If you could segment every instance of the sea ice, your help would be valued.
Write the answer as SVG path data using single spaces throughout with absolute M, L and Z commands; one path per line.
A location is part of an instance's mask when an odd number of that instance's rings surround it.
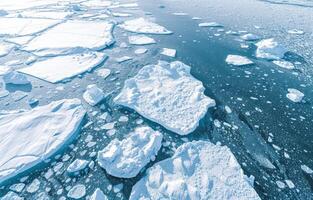
M 70 198 L 74 199 L 78 199 L 83 198 L 86 194 L 86 187 L 84 185 L 80 184 L 76 185 L 70 189 L 67 195 Z
M 97 188 L 89 199 L 90 200 L 108 200 L 107 196 L 105 195 L 101 189 Z
M 18 70 L 18 71 L 44 80 L 53 83 L 59 82 L 66 79 L 71 78 L 75 76 L 90 70 L 97 66 L 101 63 L 107 58 L 103 53 L 98 52 L 96 53 L 90 52 L 85 53 L 70 55 L 54 57 L 50 57 L 45 60 L 36 62 L 28 67 L 23 68 Z
M 2 57 L 8 55 L 12 49 L 13 49 L 14 45 L 8 43 L 0 42 L 0 57 Z
M 97 85 L 93 84 L 92 85 L 88 85 L 86 90 L 83 95 L 84 100 L 89 104 L 92 106 L 94 106 L 96 105 L 104 99 L 105 95 L 102 89 L 98 88 Z
M 261 38 L 259 36 L 254 34 L 248 33 L 249 34 L 242 35 L 241 38 L 242 39 L 246 41 L 251 41 L 258 40 Z
M 224 27 L 222 25 L 216 22 L 206 22 L 202 23 L 199 23 L 199 27 Z
M 14 192 L 11 191 L 9 192 L 4 196 L 0 199 L 2 200 L 23 200 L 25 199 L 19 196 Z
M 94 50 L 100 50 L 105 48 L 111 45 L 114 41 L 113 37 L 112 32 L 114 26 L 111 22 L 103 21 L 87 21 L 73 20 L 69 20 L 66 22 L 58 25 L 48 30 L 39 36 L 30 41 L 23 49 L 27 51 L 34 51 L 35 54 L 42 55 L 58 54 L 71 53 L 75 53 L 76 49 L 80 48 L 84 48 Z
M 104 79 L 106 78 L 111 74 L 111 70 L 106 68 L 101 68 L 100 70 L 99 68 L 96 72 L 96 74 Z
M 135 45 L 145 45 L 154 44 L 157 42 L 152 38 L 147 36 L 141 35 L 136 35 L 134 36 L 129 36 L 128 39 L 130 44 Z
M 145 48 L 140 48 L 138 49 L 137 49 L 133 52 L 138 55 L 144 54 L 149 50 Z
M 296 89 L 290 88 L 289 87 L 288 92 L 286 96 L 288 99 L 294 102 L 301 102 L 302 98 L 303 100 L 304 95 L 303 93 Z
M 82 171 L 82 170 L 86 169 L 87 165 L 88 167 L 89 161 L 85 160 L 77 159 L 75 160 L 69 165 L 67 169 L 67 173 L 72 174 L 70 175 L 75 175 Z
M 161 52 L 161 54 L 169 57 L 175 58 L 176 56 L 176 50 L 175 49 L 163 48 Z
M 313 174 L 313 170 L 306 165 L 302 164 L 304 165 L 301 165 L 301 169 L 306 173 L 309 174 Z
M 130 200 L 145 199 L 166 199 L 205 200 L 212 199 L 216 200 L 233 199 L 250 200 L 255 199 L 260 200 L 258 195 L 251 184 L 252 179 L 245 176 L 235 157 L 227 147 L 223 146 L 215 145 L 209 142 L 201 141 L 197 141 L 184 144 L 178 148 L 173 156 L 156 164 L 147 170 L 147 175 L 134 185 L 130 196 Z
M 39 164 L 50 157 L 65 145 L 69 143 L 74 137 L 85 115 L 85 111 L 83 108 L 79 99 L 63 99 L 65 100 L 56 101 L 44 106 L 37 107 L 31 110 L 27 110 L 4 112 L 0 112 L 0 136 L 2 140 L 0 144 L 0 151 L 2 156 L 0 158 L 0 183 L 21 173 Z
M 303 35 L 304 33 L 304 31 L 296 29 L 293 29 L 286 31 L 290 34 L 299 35 Z
M 114 99 L 115 103 L 128 107 L 133 109 L 143 116 L 151 120 L 160 124 L 166 128 L 181 135 L 186 135 L 194 131 L 197 127 L 201 118 L 203 118 L 206 113 L 208 108 L 215 106 L 215 101 L 212 99 L 204 95 L 204 88 L 202 83 L 194 78 L 190 73 L 190 67 L 181 62 L 178 61 L 170 63 L 161 61 L 156 65 L 148 65 L 142 68 L 135 77 L 129 79 L 125 82 L 124 87 L 119 95 Z
M 20 85 L 29 84 L 30 82 L 27 77 L 27 76 L 18 72 L 16 72 L 12 71 L 8 73 L 3 76 L 3 79 L 6 84 L 11 84 Z
M 125 62 L 134 59 L 132 57 L 128 56 L 121 56 L 123 57 L 116 58 L 116 61 L 119 63 Z
M 98 156 L 98 161 L 99 165 L 107 171 L 107 173 L 113 176 L 123 178 L 131 178 L 136 176 L 144 166 L 154 159 L 162 145 L 161 143 L 163 137 L 161 133 L 157 131 L 155 131 L 149 127 L 137 127 L 134 132 L 130 133 L 124 140 L 120 141 L 115 139 L 101 151 L 99 151 Z
M 276 60 L 272 62 L 274 63 L 274 64 L 282 68 L 289 69 L 294 69 L 295 67 L 293 64 L 293 63 L 287 61 L 281 60 Z
M 130 32 L 140 33 L 153 34 L 169 34 L 173 33 L 162 26 L 161 26 L 155 23 L 151 22 L 144 18 L 138 18 L 134 19 L 126 21 L 120 25 L 119 26 L 124 29 Z
M 55 19 L 59 19 L 61 20 L 72 14 L 71 12 L 53 11 L 48 11 L 32 10 L 28 10 L 20 13 L 18 14 L 22 16 L 22 17 L 31 18 L 38 18 Z
M 238 66 L 241 66 L 253 64 L 253 61 L 252 61 L 246 57 L 238 55 L 228 55 L 225 61 L 226 61 L 227 64 Z
M 1 17 L 0 20 L 0 27 L 1 27 L 0 31 L 0 35 L 4 35 L 19 36 L 34 34 L 42 31 L 47 29 L 48 28 L 53 26 L 60 22 L 59 20 L 47 19 L 42 19 L 22 18 L 9 18 Z
M 282 59 L 287 51 L 285 48 L 272 38 L 268 39 L 266 39 L 262 40 L 257 43 L 256 44 L 257 48 L 256 53 L 256 57 L 261 58 L 272 60 Z
M 133 15 L 128 13 L 126 13 L 114 12 L 111 14 L 115 17 L 130 17 Z

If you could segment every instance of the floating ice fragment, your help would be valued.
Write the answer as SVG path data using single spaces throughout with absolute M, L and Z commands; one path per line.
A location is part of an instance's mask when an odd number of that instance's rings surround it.
M 203 23 L 199 23 L 199 25 L 197 26 L 202 27 L 222 27 L 224 26 L 216 22 L 205 22 Z
M 38 191 L 40 186 L 40 181 L 38 179 L 34 179 L 31 183 L 31 184 L 27 186 L 26 191 L 30 193 L 34 193 Z
M 15 193 L 11 191 L 6 194 L 6 195 L 1 198 L 1 200 L 23 200 L 25 199 L 19 196 Z
M 116 60 L 119 64 L 120 63 L 128 61 L 134 59 L 132 57 L 128 56 L 122 56 L 124 57 L 116 58 Z
M 296 29 L 292 29 L 287 31 L 289 34 L 302 35 L 304 34 L 304 31 Z
M 85 160 L 77 159 L 69 165 L 67 169 L 67 173 L 72 174 L 70 175 L 75 175 L 79 173 L 80 171 L 85 170 L 89 163 L 89 161 Z
M 225 61 L 226 61 L 227 64 L 238 66 L 241 66 L 253 64 L 253 61 L 252 61 L 246 57 L 238 55 L 228 55 Z
M 90 70 L 97 66 L 104 61 L 108 57 L 101 53 L 94 53 L 88 52 L 86 53 L 77 54 L 71 55 L 61 56 L 48 58 L 45 60 L 36 62 L 28 67 L 23 68 L 18 70 L 20 72 L 25 73 L 52 83 L 56 83 L 75 76 Z
M 105 195 L 101 189 L 97 188 L 89 199 L 90 200 L 108 200 L 107 196 Z
M 13 72 L 13 71 L 8 73 L 3 76 L 3 79 L 6 84 L 10 84 L 21 85 L 29 84 L 30 82 L 27 77 L 23 74 L 17 72 Z
M 136 49 L 134 53 L 138 55 L 144 54 L 149 50 L 145 48 L 138 48 L 140 49 Z
M 14 45 L 2 42 L 0 42 L 0 57 L 2 57 L 8 55 L 12 49 L 13 49 Z
M 130 17 L 133 15 L 128 13 L 126 13 L 114 12 L 111 14 L 115 17 Z
M 23 183 L 16 183 L 18 184 L 11 185 L 9 189 L 11 190 L 19 193 L 20 192 L 25 188 L 25 184 Z
M 309 174 L 313 174 L 313 170 L 309 167 L 306 165 L 301 165 L 301 169 L 306 173 Z
M 130 44 L 135 45 L 145 45 L 154 44 L 157 42 L 152 38 L 147 36 L 141 35 L 136 35 L 134 36 L 129 36 L 128 39 Z
M 163 48 L 161 54 L 169 57 L 175 58 L 176 56 L 176 50 L 175 49 Z
M 249 33 L 244 35 L 243 36 L 242 34 L 241 39 L 248 41 L 260 40 L 259 39 L 261 38 L 259 36 L 254 34 Z
M 84 100 L 89 104 L 92 106 L 94 106 L 98 104 L 98 103 L 104 99 L 105 95 L 103 91 L 94 84 L 90 85 L 88 85 L 86 90 L 83 95 Z
M 129 134 L 124 140 L 120 141 L 116 139 L 110 142 L 103 150 L 98 152 L 98 161 L 99 165 L 107 171 L 107 173 L 113 176 L 123 178 L 131 178 L 136 176 L 144 166 L 150 162 L 154 158 L 161 147 L 162 137 L 163 139 L 161 132 L 155 131 L 149 127 L 137 127 L 134 132 Z
M 143 18 L 138 18 L 134 19 L 126 21 L 120 25 L 119 26 L 124 29 L 130 32 L 142 33 L 153 34 L 169 34 L 173 33 L 162 26 L 161 26 L 155 23 L 149 21 Z
M 96 71 L 97 75 L 105 79 L 106 78 L 111 74 L 111 70 L 110 69 L 102 68 L 103 69 L 99 69 Z
M 3 138 L 0 147 L 0 152 L 7 152 L 0 157 L 0 183 L 21 173 L 39 164 L 70 142 L 74 137 L 78 130 L 86 111 L 83 108 L 79 99 L 63 99 L 65 100 L 56 101 L 44 106 L 37 107 L 31 110 L 23 111 L 15 111 L 4 113 L 5 112 L 0 113 L 0 137 Z
M 67 197 L 74 199 L 78 199 L 83 198 L 86 194 L 86 187 L 84 185 L 80 184 L 76 185 L 68 191 Z
M 186 135 L 194 131 L 197 127 L 201 118 L 203 118 L 206 113 L 208 108 L 215 106 L 215 101 L 212 99 L 204 95 L 204 88 L 202 83 L 194 78 L 190 73 L 190 67 L 181 62 L 178 61 L 170 63 L 161 61 L 156 65 L 147 65 L 140 70 L 136 76 L 126 81 L 120 94 L 114 99 L 115 103 L 128 107 L 133 109 L 143 116 L 153 121 L 158 123 L 168 129 L 181 135 Z
M 289 69 L 294 69 L 295 68 L 293 64 L 293 63 L 287 61 L 281 60 L 276 60 L 272 62 L 274 63 L 274 64 L 282 68 Z
M 229 149 L 229 148 L 202 141 L 186 143 L 179 147 L 171 158 L 161 161 L 153 166 L 147 171 L 147 175 L 134 185 L 130 196 L 130 200 L 145 199 L 195 199 L 200 200 L 217 199 L 229 199 L 254 200 L 259 200 L 260 198 L 251 185 L 251 180 L 244 175 L 242 170 L 236 159 Z
M 271 39 L 266 39 L 262 40 L 257 43 L 256 44 L 257 48 L 256 53 L 256 57 L 261 58 L 272 60 L 282 59 L 287 51 L 284 47 L 277 42 L 274 38 L 269 38 Z
M 302 98 L 303 100 L 304 95 L 303 93 L 296 89 L 290 88 L 289 87 L 288 92 L 286 96 L 288 99 L 294 102 L 301 102 Z

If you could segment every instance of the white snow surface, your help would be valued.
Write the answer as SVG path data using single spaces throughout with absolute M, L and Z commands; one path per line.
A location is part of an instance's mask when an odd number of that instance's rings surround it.
M 137 35 L 133 36 L 129 36 L 128 39 L 130 44 L 135 45 L 144 45 L 155 44 L 156 42 L 153 38 L 143 35 Z
M 121 24 L 119 26 L 127 31 L 131 32 L 147 34 L 171 34 L 172 32 L 168 30 L 164 27 L 152 22 L 151 22 L 144 18 L 138 18 L 134 19 L 128 20 Z
M 83 95 L 84 100 L 89 104 L 92 106 L 94 106 L 98 104 L 98 103 L 104 99 L 105 95 L 102 89 L 98 88 L 97 85 L 93 84 L 89 85 L 88 85 L 86 90 Z
M 253 64 L 253 61 L 252 61 L 246 57 L 238 55 L 228 55 L 225 61 L 226 61 L 227 64 L 238 66 L 241 66 Z
M 89 21 L 73 20 L 69 20 L 64 23 L 58 25 L 48 30 L 28 43 L 28 44 L 24 46 L 23 50 L 30 51 L 42 56 L 47 55 L 56 55 L 61 54 L 74 53 L 80 48 L 84 48 L 94 50 L 100 50 L 105 48 L 111 45 L 114 41 L 113 37 L 112 32 L 114 26 L 111 22 L 103 21 Z
M 199 200 L 225 200 L 223 199 L 257 200 L 261 199 L 250 184 L 254 182 L 244 174 L 235 157 L 227 147 L 215 145 L 209 142 L 201 141 L 196 141 L 183 144 L 178 148 L 173 156 L 154 165 L 147 171 L 147 175 L 134 185 L 130 196 L 130 200 L 140 200 L 149 199 L 153 200 L 170 199 Z
M 85 115 L 85 111 L 83 108 L 79 99 L 63 99 L 65 100 L 56 101 L 44 106 L 37 107 L 31 110 L 26 110 L 6 112 L 0 113 L 0 137 L 2 138 L 0 142 L 0 154 L 2 155 L 0 158 L 0 183 L 21 173 L 39 164 L 43 161 L 47 159 L 55 153 L 61 148 L 73 139 Z
M 293 88 L 289 88 L 288 91 L 288 92 L 286 96 L 288 99 L 296 103 L 299 102 L 301 102 L 304 96 L 304 94 L 298 90 Z
M 194 131 L 199 124 L 200 119 L 204 117 L 209 107 L 215 106 L 215 101 L 212 99 L 204 95 L 204 88 L 202 83 L 194 78 L 190 73 L 190 67 L 181 62 L 177 61 L 169 63 L 164 61 L 159 61 L 158 65 L 147 65 L 140 70 L 136 76 L 125 81 L 124 87 L 119 95 L 114 99 L 115 103 L 128 107 L 133 109 L 143 116 L 153 121 L 158 123 L 168 129 L 181 135 L 186 135 Z
M 266 39 L 262 40 L 257 43 L 256 44 L 257 48 L 256 53 L 256 57 L 271 60 L 275 60 L 282 59 L 287 51 L 283 46 L 276 41 L 275 40 L 274 38 L 269 38 L 271 39 Z
M 163 48 L 161 52 L 161 54 L 169 57 L 175 58 L 176 56 L 176 50 L 174 49 L 167 48 Z
M 101 53 L 86 52 L 86 53 L 75 54 L 55 57 L 50 57 L 45 60 L 36 62 L 28 67 L 23 68 L 18 70 L 20 72 L 39 78 L 52 83 L 56 83 L 73 77 L 90 70 L 97 66 L 104 61 L 108 57 Z
M 154 159 L 162 145 L 161 143 L 163 137 L 161 133 L 157 131 L 155 131 L 149 127 L 145 126 L 142 127 L 138 127 L 123 140 L 121 141 L 115 139 L 101 151 L 98 152 L 98 161 L 99 165 L 107 171 L 107 173 L 113 176 L 123 178 L 132 178 L 136 176 L 144 166 Z

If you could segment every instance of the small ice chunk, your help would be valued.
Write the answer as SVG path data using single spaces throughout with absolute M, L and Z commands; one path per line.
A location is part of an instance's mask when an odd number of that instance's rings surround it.
M 138 48 L 140 49 L 136 49 L 134 53 L 138 55 L 145 54 L 148 50 L 145 48 Z
M 134 132 L 129 134 L 124 140 L 120 141 L 116 139 L 110 142 L 103 150 L 98 152 L 98 161 L 99 165 L 107 171 L 107 173 L 113 176 L 123 178 L 131 178 L 136 176 L 144 166 L 150 162 L 157 154 L 162 144 L 161 144 L 163 136 L 160 132 L 154 130 L 149 127 L 137 127 Z
M 54 57 L 50 57 L 45 60 L 37 62 L 27 67 L 17 70 L 20 72 L 39 78 L 52 83 L 56 83 L 73 77 L 83 73 L 90 70 L 94 68 L 104 61 L 107 57 L 103 53 L 95 52 L 97 53 L 91 52 L 84 53 L 71 55 Z
M 169 63 L 160 60 L 157 65 L 148 65 L 142 68 L 135 77 L 129 79 L 125 82 L 124 87 L 119 95 L 114 99 L 115 103 L 128 107 L 133 109 L 143 116 L 153 121 L 158 123 L 168 129 L 181 135 L 186 135 L 194 131 L 197 127 L 201 118 L 203 118 L 206 113 L 208 108 L 215 106 L 215 101 L 212 99 L 204 95 L 204 88 L 202 83 L 194 78 L 190 73 L 190 67 L 179 61 Z
M 293 64 L 293 63 L 287 61 L 281 60 L 276 60 L 272 62 L 274 63 L 274 64 L 282 68 L 289 69 L 294 69 L 295 67 Z
M 23 200 L 25 199 L 19 196 L 15 192 L 9 191 L 6 195 L 1 198 L 1 200 Z
M 29 84 L 30 82 L 27 77 L 23 74 L 17 72 L 13 72 L 13 71 L 8 73 L 3 76 L 3 79 L 6 84 L 10 84 L 21 85 Z
M 120 25 L 120 27 L 130 32 L 152 34 L 169 34 L 173 33 L 162 26 L 161 26 L 155 23 L 151 22 L 144 18 L 138 18 L 134 19 L 126 21 Z
M 253 61 L 252 61 L 246 57 L 238 55 L 228 55 L 225 61 L 226 61 L 227 64 L 238 66 L 241 66 L 253 64 Z
M 224 26 L 216 22 L 205 22 L 203 23 L 199 23 L 199 25 L 197 26 L 202 27 L 222 27 Z
M 2 138 L 2 142 L 0 144 L 0 152 L 7 152 L 0 157 L 0 184 L 5 181 L 43 162 L 65 145 L 72 141 L 86 113 L 79 99 L 63 99 L 65 100 L 56 101 L 44 106 L 37 107 L 31 110 L 12 111 L 8 112 L 0 111 L 0 138 Z
M 38 179 L 34 179 L 31 183 L 31 184 L 27 186 L 26 191 L 30 193 L 34 193 L 38 191 L 40 186 L 40 181 Z
M 12 49 L 13 49 L 14 45 L 2 42 L 0 42 L 0 57 L 2 57 L 8 55 Z
M 131 17 L 132 15 L 133 14 L 125 13 L 118 12 L 114 12 L 111 14 L 115 17 Z
M 147 199 L 197 199 L 201 200 L 214 199 L 230 199 L 253 200 L 261 200 L 251 184 L 252 180 L 248 178 L 244 173 L 232 152 L 227 147 L 223 146 L 215 145 L 209 142 L 201 141 L 195 142 L 189 142 L 184 144 L 177 149 L 172 157 L 164 160 L 156 164 L 147 170 L 146 175 L 138 182 L 133 187 L 130 196 L 130 200 Z
M 169 57 L 175 58 L 176 56 L 176 50 L 174 49 L 167 48 L 163 48 L 161 54 Z
M 304 31 L 296 29 L 293 29 L 286 31 L 290 34 L 299 35 L 303 35 L 304 33 Z
M 257 48 L 256 53 L 256 57 L 265 59 L 272 60 L 282 59 L 287 51 L 284 47 L 277 42 L 274 38 L 269 38 L 271 39 L 266 39 L 262 40 L 257 43 L 256 44 Z
M 96 72 L 97 75 L 105 79 L 106 78 L 111 74 L 111 70 L 106 68 L 100 68 L 102 69 L 98 69 Z
M 242 39 L 246 41 L 253 41 L 258 40 L 261 38 L 259 36 L 254 34 L 248 33 L 249 34 L 242 35 L 241 38 Z
M 122 116 L 117 120 L 120 122 L 127 122 L 129 120 L 127 116 Z
M 11 190 L 19 193 L 20 192 L 25 188 L 25 184 L 23 183 L 16 183 L 18 184 L 11 185 L 9 189 Z
M 89 199 L 90 200 L 108 200 L 108 198 L 103 192 L 101 189 L 97 188 Z
M 119 58 L 116 58 L 116 61 L 119 63 L 125 62 L 134 59 L 132 57 L 128 56 L 123 56 Z
M 67 195 L 67 197 L 74 199 L 78 199 L 83 198 L 86 194 L 86 187 L 84 185 L 80 184 L 76 185 L 70 189 Z
M 94 106 L 104 99 L 105 95 L 103 91 L 94 84 L 90 85 L 88 85 L 86 90 L 83 95 L 84 100 L 89 104 L 92 106 Z
M 309 167 L 308 166 L 303 164 L 302 166 L 301 164 L 301 168 L 305 173 L 309 174 L 313 174 L 313 170 Z
M 286 183 L 289 188 L 291 189 L 295 188 L 295 187 L 294 183 L 290 180 L 285 180 Z
M 303 100 L 304 95 L 303 93 L 296 89 L 290 88 L 289 87 L 288 92 L 286 96 L 288 99 L 294 102 L 301 102 L 302 98 Z
M 286 186 L 284 182 L 277 180 L 279 181 L 276 181 L 277 186 L 281 189 L 284 189 Z
M 129 36 L 128 39 L 130 44 L 135 45 L 145 45 L 154 44 L 157 42 L 152 38 L 147 36 L 141 35 L 136 35 L 134 36 Z
M 68 166 L 67 171 L 69 174 L 76 174 L 85 169 L 86 169 L 87 165 L 88 167 L 89 161 L 85 160 L 77 159 L 75 160 L 73 161 L 75 162 L 73 162 Z

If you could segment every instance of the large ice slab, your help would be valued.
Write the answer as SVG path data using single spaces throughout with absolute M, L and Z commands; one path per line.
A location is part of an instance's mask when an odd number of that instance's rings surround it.
M 161 133 L 157 131 L 155 131 L 149 127 L 137 127 L 134 132 L 127 135 L 126 139 L 120 141 L 116 139 L 110 142 L 111 143 L 98 153 L 98 161 L 99 165 L 107 171 L 107 173 L 113 176 L 123 178 L 131 178 L 136 176 L 144 166 L 154 159 L 162 145 L 161 143 L 163 137 Z
M 59 20 L 49 19 L 42 19 L 22 18 L 6 18 L 2 17 L 1 19 L 0 17 L 0 27 L 1 27 L 0 31 L 0 35 L 6 35 L 19 36 L 28 35 L 40 32 L 47 29 L 48 28 L 61 22 Z
M 128 31 L 137 33 L 156 34 L 171 34 L 172 32 L 168 30 L 164 27 L 152 22 L 151 22 L 144 18 L 135 18 L 137 19 L 128 20 L 121 24 L 120 27 Z
M 97 53 L 90 52 L 86 53 L 62 56 L 48 58 L 45 60 L 36 62 L 30 66 L 25 68 L 20 69 L 17 71 L 27 74 L 31 75 L 49 82 L 54 83 L 70 78 L 85 72 L 92 69 L 97 66 L 104 61 L 107 57 L 102 53 Z
M 271 39 L 266 39 L 262 40 L 257 43 L 256 44 L 257 48 L 256 53 L 256 57 L 266 59 L 272 60 L 281 59 L 285 56 L 284 55 L 287 51 L 283 46 L 276 41 L 275 40 L 274 38 L 269 38 Z
M 243 172 L 235 157 L 227 147 L 215 145 L 209 142 L 199 141 L 184 144 L 177 149 L 173 157 L 160 162 L 148 169 L 146 177 L 142 178 L 133 188 L 130 196 L 130 200 L 145 199 L 157 200 L 166 199 L 203 200 L 222 200 L 229 199 L 252 200 L 259 200 L 260 198 L 251 185 L 251 180 Z
M 114 26 L 112 23 L 105 21 L 91 21 L 69 20 L 50 29 L 44 33 L 34 39 L 26 45 L 23 49 L 27 51 L 33 51 L 37 54 L 42 55 L 51 55 L 66 53 L 75 51 L 79 48 L 84 48 L 94 50 L 100 50 L 105 48 L 111 45 L 114 41 L 112 30 Z
M 18 111 L 4 112 L 0 113 L 0 137 L 2 138 L 0 142 L 0 183 L 19 174 L 20 173 L 39 164 L 50 157 L 66 144 L 72 140 L 77 132 L 85 114 L 85 110 L 83 108 L 79 99 L 63 99 L 65 100 L 56 101 L 44 106 L 37 107 L 31 110 L 23 111 Z
M 140 70 L 136 76 L 126 81 L 124 87 L 119 95 L 114 100 L 116 103 L 133 109 L 143 116 L 151 120 L 160 124 L 166 128 L 181 135 L 186 135 L 192 132 L 197 128 L 200 119 L 204 117 L 209 107 L 215 106 L 215 101 L 212 99 L 204 95 L 204 88 L 202 83 L 194 78 L 190 73 L 190 67 L 181 62 L 178 61 L 170 63 L 161 61 L 156 65 L 147 65 Z

